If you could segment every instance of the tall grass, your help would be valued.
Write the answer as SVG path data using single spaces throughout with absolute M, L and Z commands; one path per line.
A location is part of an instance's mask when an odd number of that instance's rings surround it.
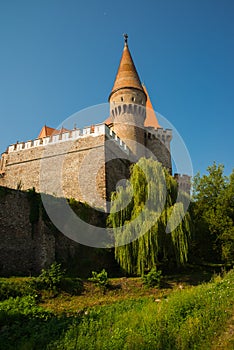
M 168 299 L 165 299 L 160 302 L 153 299 L 141 299 L 137 301 L 127 301 L 104 307 L 97 308 L 86 312 L 82 320 L 79 324 L 74 323 L 62 336 L 58 341 L 50 345 L 47 349 L 70 349 L 95 350 L 100 349 L 104 350 L 131 349 L 149 349 L 156 350 L 179 349 L 183 350 L 194 349 L 209 349 L 213 340 L 225 326 L 227 320 L 230 316 L 232 311 L 231 306 L 234 301 L 234 272 L 232 271 L 223 278 L 217 277 L 213 282 L 190 288 L 173 292 Z
M 89 309 L 78 312 L 76 317 L 63 315 L 57 316 L 38 306 L 34 296 L 10 298 L 0 302 L 0 349 L 7 350 L 11 349 L 70 350 L 116 350 L 120 349 L 131 350 L 152 350 L 166 350 L 170 349 L 187 350 L 192 349 L 207 350 L 211 349 L 211 344 L 225 328 L 226 322 L 231 316 L 234 303 L 234 269 L 222 278 L 218 276 L 214 278 L 212 282 L 195 287 L 173 290 L 167 298 L 159 300 L 153 297 L 147 297 L 136 300 L 127 300 L 104 306 Z

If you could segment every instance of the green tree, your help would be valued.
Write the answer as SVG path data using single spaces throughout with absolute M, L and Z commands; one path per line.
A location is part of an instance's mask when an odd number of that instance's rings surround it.
M 224 175 L 224 167 L 222 164 L 218 165 L 215 163 L 207 168 L 208 175 L 200 176 L 199 172 L 194 178 L 193 189 L 193 196 L 194 200 L 193 209 L 193 219 L 196 227 L 195 236 L 196 247 L 199 247 L 200 254 L 204 260 L 209 260 L 218 262 L 233 263 L 234 261 L 234 172 L 228 177 Z
M 109 224 L 114 228 L 116 245 L 115 250 L 115 257 L 122 268 L 128 273 L 142 275 L 161 262 L 169 261 L 178 265 L 184 265 L 188 258 L 188 251 L 189 239 L 191 231 L 191 222 L 189 213 L 185 213 L 185 209 L 182 201 L 177 204 L 177 183 L 173 177 L 164 169 L 160 163 L 150 159 L 141 158 L 138 163 L 132 166 L 130 178 L 125 188 L 120 186 L 112 196 L 111 212 L 108 219 Z M 167 226 L 171 232 L 166 233 Z

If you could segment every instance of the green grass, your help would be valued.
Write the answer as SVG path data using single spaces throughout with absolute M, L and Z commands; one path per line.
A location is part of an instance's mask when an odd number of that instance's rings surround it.
M 182 290 L 173 291 L 167 298 L 155 303 L 155 298 L 142 298 L 138 300 L 129 300 L 111 305 L 88 310 L 79 324 L 74 323 L 58 342 L 53 344 L 54 349 L 126 349 L 150 349 L 154 350 L 161 349 L 179 349 L 183 350 L 192 349 L 211 349 L 214 337 L 219 335 L 220 330 L 224 329 L 227 321 L 232 313 L 231 302 L 233 306 L 234 298 L 234 288 L 233 284 L 234 274 L 233 272 L 227 275 L 224 279 L 218 278 L 214 282 Z
M 214 277 L 213 281 L 196 286 L 188 286 L 184 284 L 168 283 L 171 288 L 163 289 L 143 288 L 140 279 L 125 279 L 111 280 L 112 288 L 104 294 L 95 286 L 91 283 L 85 282 L 83 295 L 72 296 L 68 293 L 63 293 L 55 298 L 47 298 L 46 294 L 41 296 L 40 305 L 34 296 L 26 296 L 7 299 L 0 303 L 0 349 L 8 350 L 13 349 L 21 350 L 34 349 L 58 350 L 63 349 L 101 350 L 135 349 L 162 350 L 173 349 L 184 350 L 193 349 L 216 350 L 218 342 L 225 344 L 222 349 L 232 349 L 233 339 L 227 330 L 232 328 L 231 322 L 234 302 L 234 271 L 232 270 L 222 278 L 218 276 Z

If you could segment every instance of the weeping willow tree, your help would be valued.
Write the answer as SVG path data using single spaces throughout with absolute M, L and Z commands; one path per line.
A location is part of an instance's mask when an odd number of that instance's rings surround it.
M 130 178 L 125 187 L 120 187 L 112 194 L 111 203 L 111 210 L 108 220 L 108 224 L 113 227 L 115 238 L 115 256 L 122 269 L 128 273 L 142 275 L 146 271 L 157 265 L 163 261 L 175 262 L 178 266 L 186 263 L 188 256 L 188 248 L 191 231 L 191 222 L 189 213 L 185 213 L 185 208 L 183 198 L 185 194 L 181 196 L 179 202 L 177 197 L 178 187 L 175 180 L 160 163 L 151 159 L 141 158 L 138 163 L 132 166 Z

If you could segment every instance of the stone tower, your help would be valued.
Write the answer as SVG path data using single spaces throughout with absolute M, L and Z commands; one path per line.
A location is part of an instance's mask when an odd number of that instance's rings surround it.
M 147 97 L 141 83 L 136 69 L 129 50 L 127 41 L 128 37 L 126 33 L 124 36 L 125 40 L 124 47 L 117 74 L 109 99 L 110 105 L 110 113 L 113 123 L 113 129 L 120 139 L 124 141 L 134 154 L 138 157 L 144 156 L 144 149 L 143 145 L 145 144 L 144 137 L 145 139 L 144 125 L 146 114 L 146 103 Z

